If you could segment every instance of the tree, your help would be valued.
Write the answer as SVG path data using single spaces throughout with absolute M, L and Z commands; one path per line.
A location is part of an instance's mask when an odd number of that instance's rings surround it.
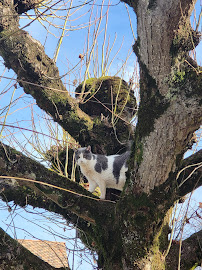
M 3 179 L 0 183 L 5 199 L 24 207 L 28 197 L 28 203 L 62 215 L 70 222 L 78 226 L 81 238 L 88 248 L 96 251 L 98 255 L 98 267 L 102 269 L 176 269 L 175 251 L 170 253 L 173 257 L 165 256 L 169 244 L 168 237 L 170 230 L 168 224 L 169 209 L 180 199 L 202 184 L 201 169 L 198 165 L 202 158 L 202 150 L 183 160 L 184 154 L 190 145 L 194 133 L 200 126 L 202 118 L 201 101 L 201 90 L 202 82 L 201 69 L 189 55 L 189 51 L 195 48 L 199 42 L 199 33 L 191 28 L 189 19 L 196 1 L 190 0 L 182 1 L 125 1 L 136 12 L 138 38 L 132 48 L 137 55 L 140 68 L 140 103 L 138 111 L 138 122 L 133 135 L 127 121 L 117 120 L 116 129 L 112 124 L 112 116 L 106 121 L 100 121 L 98 116 L 102 111 L 105 116 L 105 108 L 88 103 L 89 107 L 70 96 L 66 90 L 54 61 L 45 54 L 44 48 L 25 31 L 19 27 L 19 15 L 39 4 L 40 0 L 0 0 L 0 54 L 3 58 L 5 66 L 12 69 L 17 75 L 17 81 L 24 89 L 25 93 L 33 96 L 38 106 L 48 114 L 81 145 L 92 144 L 94 152 L 112 154 L 122 149 L 116 137 L 126 140 L 129 136 L 133 139 L 125 188 L 117 202 L 98 199 L 78 184 L 49 170 L 40 163 L 29 158 L 22 153 L 2 143 L 0 147 L 0 172 Z M 76 92 L 92 91 L 94 96 L 99 88 L 106 93 L 103 98 L 111 93 L 111 88 L 116 92 L 111 94 L 117 96 L 117 80 L 121 94 L 119 102 L 124 105 L 117 114 L 123 113 L 122 118 L 126 120 L 129 112 L 125 109 L 127 104 L 136 108 L 135 100 L 128 93 L 129 86 L 117 78 L 103 78 L 84 82 Z M 185 258 L 181 257 L 183 269 L 189 269 L 193 264 L 193 257 Z M 201 232 L 185 243 L 193 248 L 194 239 L 201 238 Z M 200 261 L 200 249 L 196 249 L 194 263 Z M 93 110 L 100 113 L 94 116 Z

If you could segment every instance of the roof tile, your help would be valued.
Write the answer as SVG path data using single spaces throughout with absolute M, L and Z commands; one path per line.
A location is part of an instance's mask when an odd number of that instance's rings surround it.
M 31 252 L 43 260 L 51 265 L 56 268 L 64 267 L 68 267 L 68 261 L 66 251 L 66 247 L 64 242 L 49 241 L 41 240 L 30 240 L 20 239 L 17 241 L 21 244 Z

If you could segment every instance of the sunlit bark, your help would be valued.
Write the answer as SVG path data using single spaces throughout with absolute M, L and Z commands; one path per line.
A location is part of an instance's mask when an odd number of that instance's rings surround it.
M 70 217 L 70 222 L 74 223 L 78 215 L 82 241 L 90 248 L 97 251 L 99 257 L 98 266 L 106 270 L 155 269 L 163 270 L 166 266 L 164 254 L 168 246 L 168 211 L 177 200 L 201 185 L 201 167 L 193 166 L 195 171 L 183 168 L 196 163 L 201 160 L 201 151 L 183 161 L 183 155 L 187 149 L 194 131 L 198 129 L 202 121 L 201 99 L 202 77 L 200 69 L 194 61 L 189 58 L 189 51 L 199 43 L 198 33 L 191 29 L 189 19 L 195 1 L 144 1 L 140 0 L 135 2 L 125 1 L 136 11 L 138 26 L 138 38 L 134 47 L 140 66 L 140 94 L 141 98 L 138 116 L 138 123 L 135 131 L 129 164 L 126 187 L 117 203 L 95 200 L 95 197 L 78 185 L 49 171 L 41 165 L 10 149 L 6 146 L 1 146 L 0 167 L 0 174 L 17 180 L 0 182 L 1 189 L 8 201 L 14 200 L 16 204 L 23 205 L 27 203 Z M 4 60 L 6 66 L 13 69 L 16 73 L 20 84 L 26 92 L 34 97 L 39 107 L 48 113 L 80 143 L 85 144 L 91 141 L 96 150 L 102 141 L 107 141 L 102 150 L 105 153 L 110 144 L 110 152 L 118 148 L 115 134 L 111 136 L 113 129 L 105 124 L 96 125 L 93 117 L 80 109 L 78 103 L 70 97 L 63 85 L 56 65 L 45 53 L 43 47 L 26 32 L 18 27 L 18 14 L 11 2 L 0 0 L 0 53 Z M 21 177 L 54 185 L 79 193 L 84 196 L 45 186 L 31 182 L 24 182 L 16 177 Z M 82 230 L 86 236 L 82 237 Z M 22 163 L 27 166 L 21 167 Z

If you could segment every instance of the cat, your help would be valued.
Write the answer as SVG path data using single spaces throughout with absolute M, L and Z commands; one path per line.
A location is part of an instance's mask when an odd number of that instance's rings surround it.
M 109 156 L 93 154 L 91 151 L 91 146 L 82 148 L 78 148 L 75 152 L 75 159 L 78 166 L 79 164 L 82 174 L 85 176 L 89 183 L 89 192 L 93 192 L 98 185 L 101 192 L 100 198 L 105 200 L 106 192 L 106 188 L 111 188 L 116 189 L 122 191 L 126 180 L 126 176 L 125 174 L 128 169 L 127 165 L 127 161 L 130 155 L 130 150 L 121 155 L 113 155 Z

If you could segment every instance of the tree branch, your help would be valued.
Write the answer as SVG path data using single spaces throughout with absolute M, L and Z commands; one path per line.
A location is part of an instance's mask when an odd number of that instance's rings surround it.
M 137 27 L 138 37 L 136 44 L 134 46 L 134 52 L 137 54 L 140 65 L 140 103 L 138 113 L 138 123 L 136 129 L 136 135 L 131 163 L 133 182 L 133 187 L 129 186 L 130 190 L 136 190 L 140 188 L 146 193 L 165 182 L 173 172 L 177 170 L 178 163 L 179 159 L 185 151 L 194 131 L 198 129 L 202 122 L 201 97 L 202 75 L 199 69 L 195 69 L 187 63 L 189 49 L 193 48 L 195 42 L 189 43 L 193 36 L 189 20 L 189 15 L 195 1 L 184 1 L 182 8 L 180 0 L 165 1 L 163 9 L 161 1 L 137 1 L 131 1 L 129 0 L 130 4 L 136 3 L 137 7 L 135 7 L 138 23 Z M 178 47 L 175 52 L 172 48 L 176 43 Z M 182 50 L 178 50 L 181 45 Z M 187 47 L 185 51 L 183 46 Z
M 12 201 L 22 206 L 29 204 L 35 207 L 43 208 L 53 212 L 59 213 L 71 222 L 77 225 L 78 221 L 75 217 L 75 215 L 90 223 L 95 224 L 96 222 L 101 216 L 107 218 L 114 212 L 114 204 L 111 202 L 101 201 L 81 186 L 75 182 L 71 181 L 64 177 L 60 176 L 44 167 L 44 166 L 33 160 L 25 156 L 21 153 L 3 144 L 0 147 L 0 175 L 3 176 L 0 180 L 1 191 L 3 195 L 2 198 L 7 201 Z M 20 178 L 23 178 L 29 179 L 24 181 Z
M 17 79 L 19 83 L 24 89 L 25 93 L 30 94 L 35 99 L 38 106 L 47 113 L 52 116 L 53 120 L 60 124 L 74 139 L 82 145 L 91 142 L 99 153 L 115 153 L 121 148 L 117 136 L 121 141 L 123 136 L 128 139 L 130 126 L 123 123 L 121 128 L 117 128 L 116 135 L 113 127 L 108 125 L 100 120 L 101 114 L 95 120 L 82 110 L 80 109 L 78 100 L 71 97 L 63 84 L 62 80 L 55 62 L 46 55 L 43 47 L 40 42 L 34 39 L 26 32 L 19 28 L 19 16 L 10 2 L 0 2 L 0 55 L 3 57 L 5 66 L 12 69 L 17 75 Z M 103 144 L 103 135 L 108 138 Z M 111 88 L 108 88 L 109 93 L 107 95 L 111 96 Z M 104 112 L 105 108 L 100 105 Z M 134 101 L 134 106 L 137 106 Z
M 1 44 L 0 53 L 4 60 L 7 67 L 12 68 L 17 75 L 19 84 L 23 87 L 25 92 L 32 95 L 36 99 L 37 105 L 51 115 L 55 121 L 56 121 L 65 129 L 70 130 L 73 137 L 78 140 L 80 136 L 80 130 L 82 130 L 83 134 L 89 138 L 89 131 L 93 128 L 93 123 L 89 116 L 83 112 L 73 98 L 72 99 L 64 86 L 59 74 L 58 69 L 53 60 L 46 55 L 43 47 L 38 41 L 33 39 L 29 34 L 18 27 L 19 23 L 19 18 L 12 4 L 5 4 L 0 3 L 0 46 Z
M 184 160 L 180 170 L 177 176 L 177 179 L 179 187 L 179 193 L 180 197 L 182 197 L 202 185 L 202 150 L 201 150 L 197 152 Z
M 20 14 L 21 14 L 29 10 L 34 8 L 41 2 L 43 1 L 41 0 L 14 0 L 14 3 L 15 9 L 19 15 Z
M 202 234 L 202 230 L 192 235 L 187 239 L 183 241 L 182 246 L 181 257 L 180 270 L 184 270 L 191 269 L 197 262 L 200 266 L 201 261 L 201 257 L 202 251 L 201 252 Z M 179 242 L 173 242 L 171 249 L 167 257 L 166 258 L 167 270 L 178 269 L 179 248 Z
M 36 256 L 21 245 L 20 243 L 13 239 L 5 232 L 0 228 L 0 269 L 5 270 L 10 269 L 21 270 L 19 269 L 40 270 L 55 270 L 57 269 L 53 267 Z M 60 270 L 67 269 L 65 266 L 65 268 L 61 267 Z

